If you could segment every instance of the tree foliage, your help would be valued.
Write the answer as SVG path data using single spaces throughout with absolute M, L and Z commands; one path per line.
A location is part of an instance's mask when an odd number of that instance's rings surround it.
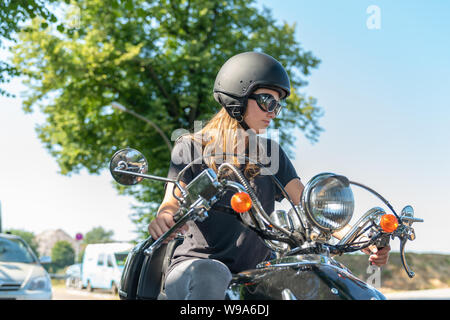
M 74 264 L 75 258 L 75 251 L 72 246 L 68 241 L 60 241 L 56 242 L 51 251 L 52 266 L 56 269 L 60 269 L 70 265 Z
M 294 140 L 293 129 L 300 128 L 311 141 L 317 140 L 320 129 L 317 121 L 322 114 L 314 99 L 299 90 L 306 84 L 305 78 L 320 62 L 311 52 L 304 51 L 295 38 L 295 26 L 275 21 L 270 10 L 257 8 L 253 0 L 167 0 L 155 1 L 133 0 L 80 0 L 71 2 L 78 7 L 79 23 L 76 28 L 63 27 L 35 18 L 25 32 L 20 33 L 20 41 L 14 48 L 14 66 L 27 77 L 28 95 L 23 109 L 28 113 L 38 106 L 46 116 L 46 122 L 37 128 L 39 137 L 58 163 L 62 174 L 76 173 L 84 167 L 91 173 L 97 173 L 106 168 L 113 153 L 121 148 L 129 146 L 142 150 L 149 161 L 149 173 L 166 176 L 170 155 L 158 132 L 146 123 L 128 114 L 111 108 L 111 103 L 115 101 L 158 124 L 168 137 L 178 128 L 192 130 L 195 120 L 207 120 L 220 109 L 212 94 L 213 83 L 220 66 L 232 55 L 246 51 L 263 51 L 275 57 L 286 67 L 291 79 L 292 94 L 288 101 L 288 106 L 276 120 L 276 127 L 280 129 L 281 143 L 289 149 Z M 163 198 L 163 184 L 147 181 L 140 185 L 126 189 L 116 185 L 120 192 L 132 195 L 143 205 L 135 207 L 134 221 L 142 231 Z
M 57 23 L 57 17 L 44 5 L 57 1 L 55 0 L 4 0 L 0 2 L 0 47 L 5 40 L 15 41 L 15 33 L 21 30 L 22 23 L 38 16 L 53 23 Z M 0 84 L 10 81 L 12 77 L 20 75 L 20 71 L 12 65 L 4 61 L 0 61 Z M 11 94 L 0 88 L 0 95 L 12 96 Z
M 20 237 L 28 244 L 35 254 L 37 256 L 39 256 L 37 249 L 38 248 L 38 244 L 36 241 L 34 233 L 32 232 L 27 231 L 19 229 L 8 229 L 6 232 Z
M 103 227 L 99 226 L 100 227 L 94 227 L 93 229 L 86 233 L 83 239 L 83 244 L 88 244 L 103 243 L 114 242 L 113 238 L 114 232 L 110 230 L 111 231 L 106 231 Z

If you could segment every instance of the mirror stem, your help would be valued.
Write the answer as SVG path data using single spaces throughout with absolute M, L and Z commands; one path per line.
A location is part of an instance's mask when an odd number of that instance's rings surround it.
M 174 183 L 177 184 L 176 180 L 173 180 L 173 179 L 156 176 L 138 173 L 127 171 L 116 168 L 115 167 L 114 172 L 130 175 L 145 178 L 159 181 L 168 182 Z

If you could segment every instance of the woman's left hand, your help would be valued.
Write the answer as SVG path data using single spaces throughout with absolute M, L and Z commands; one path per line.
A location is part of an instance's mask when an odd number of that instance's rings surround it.
M 363 252 L 369 255 L 369 261 L 372 265 L 381 266 L 385 265 L 388 261 L 389 257 L 389 253 L 391 249 L 389 245 L 380 249 L 379 249 L 374 245 L 373 245 L 361 250 Z

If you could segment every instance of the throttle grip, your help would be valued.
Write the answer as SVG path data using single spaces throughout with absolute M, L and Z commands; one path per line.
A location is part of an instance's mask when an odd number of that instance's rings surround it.
M 181 217 L 183 213 L 181 209 L 177 211 L 173 216 L 173 220 L 175 223 L 178 222 L 178 221 Z
M 390 240 L 391 234 L 385 233 L 375 242 L 375 245 L 379 251 L 385 247 L 389 246 L 390 242 Z M 372 266 L 373 264 L 370 260 L 368 264 Z
M 377 248 L 377 249 L 381 249 L 389 245 L 390 243 L 390 239 L 391 235 L 389 234 L 383 234 L 380 238 L 375 244 Z

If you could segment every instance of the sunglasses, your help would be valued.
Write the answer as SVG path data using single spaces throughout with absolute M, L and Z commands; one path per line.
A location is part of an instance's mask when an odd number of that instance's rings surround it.
M 268 112 L 274 112 L 275 116 L 277 116 L 281 110 L 285 103 L 282 99 L 282 101 L 278 101 L 270 94 L 266 93 L 262 93 L 260 94 L 253 94 L 249 95 L 249 99 L 254 99 L 257 103 L 258 107 L 263 111 Z

